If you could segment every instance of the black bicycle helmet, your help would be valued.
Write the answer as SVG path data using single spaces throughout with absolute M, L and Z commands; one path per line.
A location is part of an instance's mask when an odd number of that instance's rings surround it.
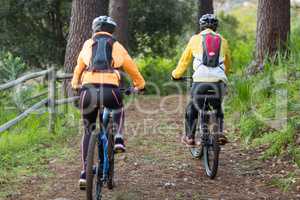
M 203 30 L 207 28 L 209 28 L 213 30 L 214 31 L 216 31 L 218 26 L 218 20 L 214 14 L 206 14 L 202 16 L 199 21 L 201 31 L 202 30 Z
M 102 29 L 104 26 L 108 27 L 113 30 L 117 27 L 117 23 L 110 17 L 106 16 L 101 16 L 97 17 L 93 20 L 92 27 L 93 32 L 102 31 Z

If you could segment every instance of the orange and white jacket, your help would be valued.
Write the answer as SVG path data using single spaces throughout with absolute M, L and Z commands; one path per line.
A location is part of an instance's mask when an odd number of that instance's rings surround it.
M 220 62 L 220 66 L 214 68 L 205 66 L 202 61 L 203 51 L 202 43 L 203 35 L 211 32 L 217 34 L 210 29 L 207 29 L 193 36 L 192 36 L 186 48 L 181 57 L 176 69 L 172 72 L 172 76 L 176 79 L 181 78 L 184 74 L 192 61 L 193 61 L 193 71 L 194 69 L 193 78 L 193 82 L 217 82 L 222 81 L 226 83 L 227 81 L 227 75 L 230 69 L 230 53 L 228 44 L 227 40 L 222 37 L 221 45 L 220 58 L 219 57 Z
M 126 50 L 120 43 L 116 41 L 113 45 L 112 50 L 113 66 L 116 70 L 116 73 L 91 72 L 86 70 L 89 65 L 92 55 L 92 51 L 93 39 L 90 39 L 85 42 L 81 51 L 78 57 L 77 64 L 74 71 L 73 78 L 71 83 L 73 88 L 77 88 L 81 85 L 90 84 L 110 84 L 114 85 L 119 86 L 120 82 L 120 75 L 117 70 L 122 67 L 124 71 L 128 74 L 133 81 L 133 85 L 139 89 L 143 89 L 145 86 L 145 81 L 138 69 L 135 63 Z M 98 32 L 94 36 L 99 34 L 103 34 L 112 35 L 106 32 Z

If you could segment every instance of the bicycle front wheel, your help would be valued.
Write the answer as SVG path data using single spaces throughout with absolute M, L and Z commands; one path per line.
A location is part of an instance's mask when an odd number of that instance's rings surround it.
M 87 167 L 86 171 L 87 177 L 87 185 L 86 192 L 87 200 L 101 200 L 102 195 L 101 192 L 103 184 L 102 178 L 103 176 L 103 151 L 101 147 L 101 144 L 99 144 L 98 134 L 92 134 L 89 145 L 87 159 Z
M 217 137 L 214 135 L 208 135 L 206 139 L 205 140 L 203 150 L 204 160 L 204 164 L 207 176 L 211 178 L 212 179 L 214 179 L 217 173 L 219 161 L 219 157 L 220 149 L 219 145 L 217 141 Z
M 108 151 L 109 167 L 108 180 L 107 185 L 108 189 L 113 189 L 114 185 L 114 136 L 111 131 L 113 130 L 110 130 L 108 137 Z

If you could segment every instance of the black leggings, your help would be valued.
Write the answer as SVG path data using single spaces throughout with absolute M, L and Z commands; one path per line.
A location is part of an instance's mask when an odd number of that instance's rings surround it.
M 199 113 L 200 111 L 204 111 L 201 121 L 200 125 L 202 131 L 207 132 L 208 128 L 207 125 L 209 121 L 209 117 L 205 111 L 209 110 L 209 106 L 210 106 L 217 111 L 217 121 L 219 121 L 220 132 L 223 133 L 224 116 L 222 106 L 222 99 L 225 94 L 226 86 L 223 82 L 209 83 L 202 83 L 193 83 L 192 87 L 191 96 L 192 97 L 187 107 L 186 112 L 185 129 L 187 137 L 194 137 L 197 125 Z M 210 95 L 208 99 L 207 95 Z
M 117 135 L 122 136 L 123 132 L 124 122 L 124 111 L 123 107 L 122 96 L 118 87 L 111 85 L 84 85 L 81 91 L 80 96 L 80 105 L 81 113 L 83 121 L 84 129 L 84 133 L 82 138 L 81 149 L 83 167 L 84 171 L 86 167 L 86 160 L 89 143 L 91 134 L 95 130 L 97 117 L 99 114 L 99 123 L 102 124 L 103 120 L 102 116 L 103 114 L 103 107 L 112 110 L 113 117 L 113 123 L 116 125 Z

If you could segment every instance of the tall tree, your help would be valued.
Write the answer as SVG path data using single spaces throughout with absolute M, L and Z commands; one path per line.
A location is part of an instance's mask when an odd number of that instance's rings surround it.
M 99 16 L 102 15 L 107 15 L 108 17 L 109 13 L 109 2 L 111 1 L 107 0 L 98 0 L 97 3 L 97 9 L 96 7 L 97 11 L 97 14 L 99 14 Z
M 260 68 L 263 64 L 263 62 L 267 55 L 272 57 L 280 50 L 285 50 L 286 46 L 291 27 L 290 0 L 259 0 L 257 17 L 258 17 L 257 27 L 256 48 L 256 53 L 257 67 Z
M 180 0 L 153 0 L 149 1 L 141 0 L 129 0 L 129 45 L 130 53 L 134 55 L 140 55 L 140 54 L 152 56 L 162 56 L 171 57 L 176 55 L 176 46 L 178 43 L 178 36 L 180 37 L 186 29 L 195 29 L 194 14 L 197 13 L 197 3 L 193 0 L 184 1 Z
M 0 44 L 1 50 L 9 51 L 16 56 L 22 57 L 29 66 L 43 68 L 50 64 L 52 65 L 61 66 L 64 61 L 64 55 L 66 44 L 66 33 L 65 31 L 68 24 L 66 20 L 69 20 L 69 7 L 71 3 L 71 0 L 64 0 L 38 1 L 0 0 L 1 7 L 0 12 L 0 31 L 1 37 Z
M 118 26 L 115 33 L 116 38 L 126 47 L 128 47 L 128 0 L 110 0 L 110 16 L 117 22 Z
M 92 28 L 92 22 L 95 17 L 101 15 L 106 15 L 108 12 L 108 0 L 73 0 L 72 5 L 72 11 L 69 32 L 68 41 L 66 49 L 65 59 L 64 66 L 66 72 L 69 73 L 73 72 L 74 67 L 76 66 L 77 58 L 83 45 L 84 41 L 91 37 L 92 33 L 91 26 Z M 64 87 L 67 88 L 66 81 Z
M 213 0 L 198 0 L 198 16 L 197 25 L 198 23 L 200 18 L 205 14 L 212 14 L 214 13 Z M 198 26 L 198 30 L 200 30 L 199 24 Z

